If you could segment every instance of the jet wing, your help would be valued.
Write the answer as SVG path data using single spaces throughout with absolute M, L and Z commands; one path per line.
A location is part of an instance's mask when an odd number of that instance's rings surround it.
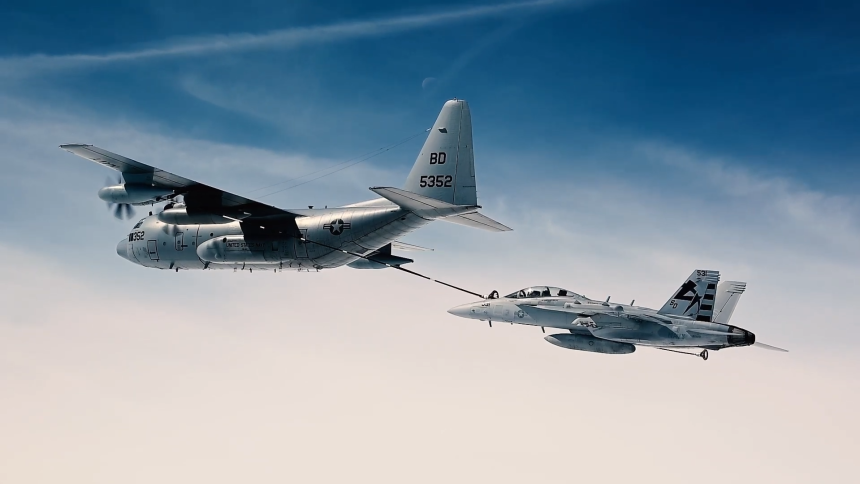
M 541 311 L 546 311 L 566 314 L 575 317 L 586 317 L 595 315 L 600 313 L 600 311 L 596 311 L 591 308 L 579 310 L 575 308 L 566 308 L 558 306 L 540 305 L 519 304 L 518 307 L 530 314 L 534 313 L 537 314 Z
M 194 181 L 91 145 L 79 144 L 64 144 L 59 147 L 81 157 L 95 162 L 121 172 L 126 183 L 140 183 L 173 190 L 176 195 L 183 195 L 183 201 L 190 210 L 228 216 L 238 219 L 279 216 L 289 216 L 293 218 L 302 215 L 290 212 Z
M 580 316 L 574 312 L 556 307 L 548 306 L 535 306 L 522 304 L 524 305 L 516 305 L 533 319 L 542 325 L 550 327 L 556 326 L 563 327 L 569 324 Z
M 566 307 L 539 305 L 532 306 L 528 305 L 517 305 L 527 313 L 531 314 L 529 310 L 544 311 L 563 313 L 578 317 L 590 317 L 598 315 L 608 315 L 618 317 L 620 313 L 611 307 L 604 308 L 597 308 L 591 305 L 586 308 L 580 309 L 571 306 Z M 630 320 L 661 324 L 662 325 L 672 325 L 672 319 L 656 315 L 647 314 L 636 312 L 626 313 L 622 310 L 620 314 L 624 314 Z

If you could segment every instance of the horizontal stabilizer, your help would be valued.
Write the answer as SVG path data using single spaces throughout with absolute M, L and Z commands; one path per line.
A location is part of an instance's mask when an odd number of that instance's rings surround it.
M 788 352 L 788 350 L 774 346 L 758 342 L 756 342 L 752 345 L 754 346 L 774 351 L 783 352 Z
M 511 231 L 512 229 L 478 212 L 470 213 L 446 218 L 442 220 L 454 223 L 493 232 L 498 232 Z
M 406 251 L 435 251 L 431 248 L 427 248 L 411 244 L 406 243 L 399 241 L 395 241 L 391 243 L 393 249 L 396 249 Z
M 729 331 L 721 331 L 704 329 L 694 328 L 687 328 L 687 332 L 694 332 L 698 334 L 703 334 L 717 336 L 737 336 L 737 334 Z
M 409 210 L 422 217 L 428 219 L 436 219 L 454 216 L 477 211 L 480 207 L 475 205 L 456 205 L 408 191 L 400 189 L 388 187 L 371 187 L 370 189 L 376 193 L 404 209 Z

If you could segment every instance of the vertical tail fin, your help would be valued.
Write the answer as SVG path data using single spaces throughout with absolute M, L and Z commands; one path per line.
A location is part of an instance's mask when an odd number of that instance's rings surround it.
M 746 287 L 746 282 L 725 281 L 720 283 L 717 288 L 717 292 L 714 307 L 714 317 L 713 322 L 724 324 L 728 323 L 739 300 Z
M 719 271 L 703 270 L 696 270 L 688 278 L 658 312 L 663 315 L 692 317 L 698 321 L 712 322 L 717 284 L 720 276 Z
M 477 201 L 472 140 L 472 125 L 469 107 L 466 101 L 454 99 L 445 103 L 403 187 L 407 191 L 456 205 L 476 206 Z

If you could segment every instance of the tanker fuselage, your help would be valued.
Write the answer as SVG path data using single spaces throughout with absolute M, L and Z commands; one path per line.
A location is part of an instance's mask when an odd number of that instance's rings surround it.
M 368 254 L 429 222 L 411 212 L 379 200 L 343 208 L 310 210 L 301 210 L 302 216 L 296 218 L 291 230 L 280 230 L 275 223 L 268 227 L 259 222 L 231 221 L 227 223 L 199 224 L 175 224 L 162 222 L 158 214 L 148 216 L 136 224 L 126 239 L 119 242 L 116 250 L 121 257 L 142 266 L 160 269 L 252 269 L 308 270 L 338 267 L 354 261 L 357 257 L 341 252 L 345 250 L 360 254 Z

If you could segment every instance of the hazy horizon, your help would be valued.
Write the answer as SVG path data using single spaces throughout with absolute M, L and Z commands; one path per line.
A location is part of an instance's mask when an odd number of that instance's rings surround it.
M 303 482 L 572 482 L 825 482 L 851 480 L 858 448 L 860 389 L 853 296 L 860 283 L 860 199 L 856 52 L 860 45 L 854 3 L 747 3 L 610 0 L 464 4 L 453 2 L 210 3 L 200 8 L 153 0 L 145 2 L 94 2 L 74 7 L 42 3 L 0 6 L 9 27 L 0 33 L 0 221 L 0 247 L 8 257 L 0 295 L 0 483 Z M 356 166 L 290 190 L 260 189 L 388 146 L 430 127 L 446 98 L 469 100 L 473 119 L 478 196 L 485 214 L 515 229 L 498 235 L 438 221 L 403 239 L 435 251 L 408 254 L 411 269 L 479 292 L 507 293 L 536 283 L 563 287 L 592 297 L 659 307 L 693 269 L 720 270 L 723 279 L 749 282 L 731 323 L 754 332 L 758 341 L 790 349 L 786 354 L 747 347 L 712 352 L 709 361 L 643 348 L 630 355 L 598 355 L 548 345 L 539 329 L 459 319 L 445 311 L 473 297 L 399 272 L 340 269 L 309 273 L 150 270 L 128 263 L 114 251 L 136 220 L 115 221 L 95 193 L 114 172 L 60 150 L 61 143 L 89 143 L 172 172 L 284 208 L 346 204 L 375 198 L 368 186 L 401 186 L 424 140 L 422 135 Z

